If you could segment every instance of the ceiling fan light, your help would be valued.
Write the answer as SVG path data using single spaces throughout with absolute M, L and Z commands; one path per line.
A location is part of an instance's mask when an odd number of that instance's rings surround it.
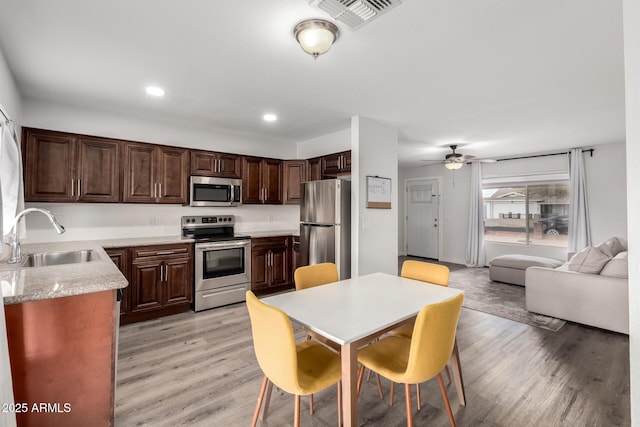
M 445 167 L 450 170 L 455 170 L 459 169 L 463 166 L 463 162 L 459 162 L 448 160 L 449 161 L 445 161 Z
M 339 33 L 338 27 L 331 22 L 319 19 L 312 19 L 299 22 L 294 28 L 293 32 L 296 39 L 304 51 L 316 58 L 320 55 L 326 53 L 332 46 L 335 41 L 338 37 Z

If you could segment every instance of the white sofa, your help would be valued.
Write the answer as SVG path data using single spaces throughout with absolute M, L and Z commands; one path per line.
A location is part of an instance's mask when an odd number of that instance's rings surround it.
M 571 271 L 570 261 L 557 268 L 529 267 L 526 271 L 526 307 L 529 311 L 584 324 L 626 334 L 629 334 L 629 318 L 628 279 L 620 271 L 620 266 L 626 267 L 626 251 L 615 257 L 611 257 L 605 263 L 600 274 Z M 616 271 L 613 266 L 607 267 L 608 263 L 615 264 Z

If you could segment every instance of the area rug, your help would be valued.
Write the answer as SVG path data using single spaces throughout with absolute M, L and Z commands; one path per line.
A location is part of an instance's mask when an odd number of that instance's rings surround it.
M 449 287 L 465 291 L 464 307 L 483 312 L 533 326 L 556 332 L 567 322 L 563 320 L 528 312 L 525 307 L 525 287 L 490 281 L 488 268 L 464 268 L 450 272 Z

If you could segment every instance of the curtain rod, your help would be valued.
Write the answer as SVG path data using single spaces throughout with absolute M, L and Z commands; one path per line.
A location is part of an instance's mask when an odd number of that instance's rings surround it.
M 560 152 L 556 153 L 544 154 L 537 155 L 533 155 L 517 157 L 498 159 L 496 161 L 514 160 L 521 159 L 525 159 L 550 156 L 563 155 L 569 154 L 569 152 Z M 594 157 L 593 156 L 594 149 L 584 149 L 583 148 L 582 153 L 588 152 L 590 153 L 590 157 Z

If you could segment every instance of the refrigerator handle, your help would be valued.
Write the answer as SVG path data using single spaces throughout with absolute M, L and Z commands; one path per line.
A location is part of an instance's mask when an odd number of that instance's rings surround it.
M 328 228 L 333 227 L 336 225 L 334 224 L 325 224 L 313 223 L 309 223 L 301 222 L 300 224 L 304 226 L 309 226 L 322 227 L 326 227 Z

